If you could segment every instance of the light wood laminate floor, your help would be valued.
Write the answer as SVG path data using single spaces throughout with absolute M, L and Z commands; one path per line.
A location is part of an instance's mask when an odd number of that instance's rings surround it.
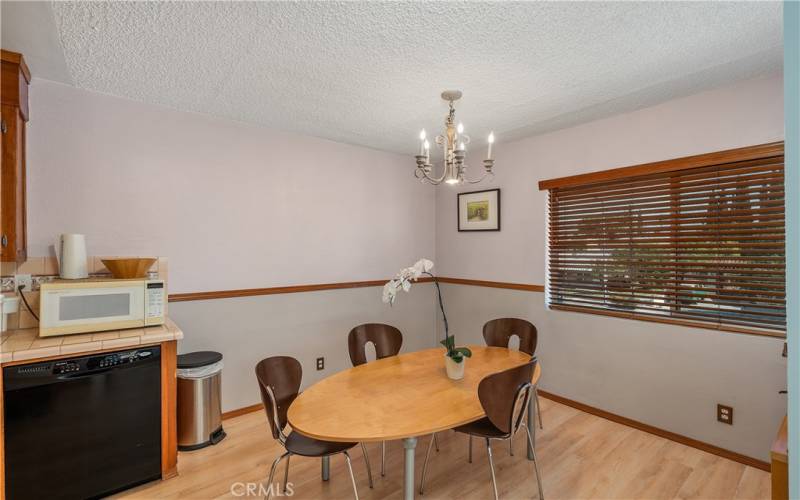
M 768 473 L 543 399 L 544 431 L 538 431 L 537 448 L 546 499 L 597 498 L 601 499 L 668 498 L 740 499 L 749 498 L 770 498 L 770 489 Z M 228 437 L 220 444 L 198 451 L 179 454 L 179 476 L 166 481 L 150 483 L 124 493 L 125 498 L 248 498 L 232 494 L 244 491 L 242 483 L 265 482 L 271 463 L 283 450 L 272 438 L 267 427 L 263 410 L 224 421 Z M 491 499 L 491 482 L 484 443 L 475 439 L 473 464 L 467 462 L 467 437 L 447 431 L 439 434 L 440 453 L 432 452 L 423 499 L 444 498 Z M 343 456 L 332 456 L 330 482 L 320 480 L 320 460 L 292 456 L 289 480 L 293 484 L 294 498 L 311 499 L 323 498 L 352 499 L 352 489 Z M 403 458 L 402 441 L 387 442 L 387 475 L 380 477 L 380 444 L 368 444 L 376 488 L 369 490 L 361 448 L 351 450 L 359 494 L 362 499 L 402 498 Z M 533 464 L 525 458 L 524 431 L 515 437 L 515 456 L 509 456 L 507 444 L 496 442 L 493 446 L 499 493 L 502 499 L 537 498 Z M 418 486 L 428 437 L 419 438 L 416 452 L 417 480 Z M 283 478 L 283 462 L 275 480 Z

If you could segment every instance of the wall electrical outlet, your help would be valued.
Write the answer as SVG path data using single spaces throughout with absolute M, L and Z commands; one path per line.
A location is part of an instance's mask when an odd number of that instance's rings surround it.
M 324 357 L 320 357 L 316 359 L 316 368 L 319 372 L 319 370 L 324 370 L 324 361 L 325 363 Z
M 729 425 L 733 425 L 733 407 L 719 404 L 717 406 L 717 419 L 718 421 Z
M 31 274 L 15 274 L 14 277 L 14 291 L 16 292 L 19 288 L 19 286 L 24 285 L 23 292 L 29 292 L 33 291 L 33 282 Z

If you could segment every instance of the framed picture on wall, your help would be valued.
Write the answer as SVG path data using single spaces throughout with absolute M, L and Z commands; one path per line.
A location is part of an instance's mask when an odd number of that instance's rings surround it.
M 459 193 L 457 197 L 458 207 L 458 231 L 500 231 L 500 189 L 489 190 Z

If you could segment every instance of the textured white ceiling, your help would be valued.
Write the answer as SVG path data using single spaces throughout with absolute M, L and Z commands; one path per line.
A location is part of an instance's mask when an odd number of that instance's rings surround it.
M 32 72 L 88 89 L 189 111 L 201 112 L 374 148 L 413 153 L 418 129 L 439 130 L 447 106 L 438 98 L 442 89 L 457 88 L 465 92 L 456 112 L 476 141 L 483 143 L 490 128 L 501 142 L 635 109 L 742 79 L 782 71 L 781 3 L 777 2 L 591 2 L 587 3 L 435 2 L 56 2 L 47 3 L 69 76 L 51 67 L 56 56 L 40 54 L 48 44 L 39 44 L 32 54 L 41 67 L 32 64 Z M 4 48 L 35 45 L 28 38 L 51 28 L 28 26 L 10 39 L 3 33 Z M 3 27 L 17 21 L 6 16 L 5 1 Z

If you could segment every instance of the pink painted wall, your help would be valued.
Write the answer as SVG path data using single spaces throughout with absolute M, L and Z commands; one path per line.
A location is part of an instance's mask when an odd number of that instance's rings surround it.
M 91 255 L 168 255 L 171 292 L 185 292 L 378 279 L 386 278 L 421 256 L 434 257 L 435 190 L 413 180 L 413 158 L 150 105 L 78 89 L 35 78 L 30 93 L 31 119 L 29 126 L 28 187 L 29 255 L 47 255 L 56 234 L 64 232 L 86 233 Z
M 496 146 L 495 180 L 485 188 L 500 187 L 502 202 L 502 232 L 457 233 L 456 192 L 479 189 L 474 186 L 455 190 L 448 186 L 437 188 L 437 223 L 436 244 L 440 273 L 446 276 L 523 283 L 544 284 L 546 240 L 545 227 L 547 194 L 537 189 L 540 180 L 781 140 L 783 136 L 783 97 L 781 76 L 751 81 L 666 102 L 660 105 L 550 133 Z

